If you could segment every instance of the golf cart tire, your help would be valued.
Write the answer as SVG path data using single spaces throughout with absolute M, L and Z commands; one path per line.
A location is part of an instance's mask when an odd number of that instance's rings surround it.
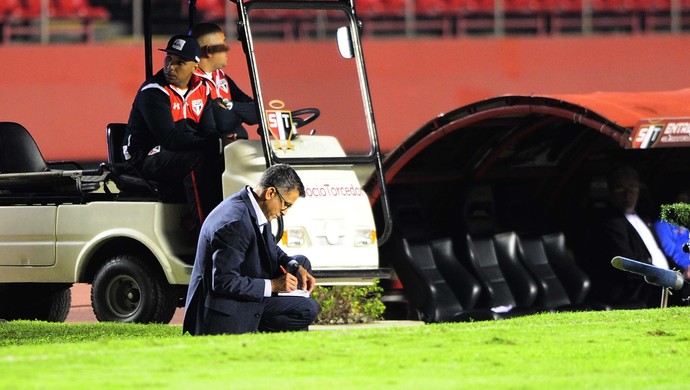
M 117 255 L 105 262 L 103 266 L 97 271 L 92 285 L 91 296 L 93 310 L 97 319 L 102 322 L 168 323 L 172 320 L 176 307 L 176 300 L 172 288 L 163 277 L 156 274 L 145 264 L 144 258 L 138 255 Z
M 27 284 L 16 284 L 2 291 L 3 299 L 3 304 L 0 304 L 0 318 L 7 320 L 35 320 L 53 322 L 64 322 L 68 315 L 71 304 L 71 285 L 57 284 L 25 283 Z

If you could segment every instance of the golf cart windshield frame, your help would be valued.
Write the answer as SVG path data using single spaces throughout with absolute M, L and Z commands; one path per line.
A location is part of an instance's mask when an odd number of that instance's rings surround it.
M 237 2 L 238 19 L 238 38 L 241 42 L 246 55 L 254 96 L 257 103 L 261 121 L 259 130 L 262 135 L 263 148 L 269 161 L 269 165 L 275 162 L 283 162 L 295 165 L 344 164 L 370 164 L 375 162 L 380 154 L 379 143 L 373 113 L 359 34 L 359 24 L 355 17 L 353 3 L 345 0 L 323 1 L 269 1 L 251 0 L 244 2 Z M 369 142 L 369 151 L 365 154 L 353 156 L 337 157 L 280 157 L 275 154 L 272 147 L 266 109 L 266 103 L 262 88 L 260 73 L 258 66 L 249 12 L 259 9 L 263 10 L 278 9 L 340 11 L 347 16 L 347 24 L 351 46 L 356 63 L 358 80 L 366 123 Z

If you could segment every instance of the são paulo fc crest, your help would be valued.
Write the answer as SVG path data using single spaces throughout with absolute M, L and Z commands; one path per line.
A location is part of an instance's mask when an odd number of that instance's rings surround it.
M 196 100 L 192 100 L 191 105 L 193 111 L 197 116 L 200 115 L 203 109 L 204 103 L 202 99 L 194 99 Z
M 292 136 L 292 124 L 291 111 L 287 110 L 282 110 L 285 106 L 284 102 L 277 100 L 270 100 L 269 105 L 273 110 L 266 110 L 269 129 L 276 140 L 289 140 Z
M 224 79 L 220 79 L 217 84 L 218 88 L 224 92 L 227 93 L 229 92 L 229 86 L 227 80 L 223 78 Z
M 279 148 L 284 150 L 289 149 L 294 149 L 294 145 L 292 143 L 293 133 L 295 129 L 290 110 L 283 110 L 285 104 L 279 100 L 271 100 L 269 103 L 271 110 L 266 110 L 266 112 L 268 123 L 268 128 L 275 139 L 274 148 Z

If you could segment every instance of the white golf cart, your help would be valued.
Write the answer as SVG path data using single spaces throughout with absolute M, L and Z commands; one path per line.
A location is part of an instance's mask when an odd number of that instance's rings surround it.
M 285 252 L 309 256 L 317 279 L 321 284 L 366 284 L 390 274 L 389 270 L 379 268 L 378 243 L 386 238 L 387 232 L 378 237 L 369 200 L 361 185 L 374 170 L 380 172 L 381 160 L 353 3 L 345 0 L 327 1 L 249 1 L 236 3 L 238 11 L 238 36 L 245 51 L 260 118 L 260 140 L 241 140 L 226 146 L 223 188 L 226 197 L 248 184 L 254 185 L 265 168 L 279 161 L 293 165 L 305 183 L 306 195 L 274 229 Z M 70 288 L 73 283 L 90 283 L 93 310 L 100 321 L 169 323 L 176 308 L 182 306 L 196 250 L 195 237 L 180 226 L 186 206 L 170 195 L 162 185 L 144 179 L 121 159 L 123 122 L 107 125 L 108 163 L 95 170 L 61 169 L 45 162 L 30 134 L 19 124 L 4 121 L 0 125 L 0 313 L 0 318 L 64 321 L 70 306 Z M 261 22 L 267 13 L 288 11 L 299 20 L 304 34 L 319 34 L 319 38 L 289 52 L 275 53 L 261 43 L 270 33 Z M 151 4 L 145 1 L 146 74 L 152 74 L 150 21 Z M 316 67 L 330 69 L 329 79 L 315 80 L 310 77 Z M 327 95 L 339 95 L 337 106 L 323 99 Z M 190 2 L 190 15 L 194 15 L 195 1 Z

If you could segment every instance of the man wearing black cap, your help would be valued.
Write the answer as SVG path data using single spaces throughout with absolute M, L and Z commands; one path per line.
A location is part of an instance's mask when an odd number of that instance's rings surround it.
M 194 219 L 187 224 L 188 228 L 198 227 L 205 217 L 222 199 L 221 175 L 223 170 L 222 152 L 224 144 L 223 137 L 217 132 L 210 104 L 210 88 L 194 73 L 198 66 L 200 50 L 196 38 L 184 35 L 176 35 L 169 40 L 166 49 L 158 49 L 167 53 L 163 69 L 142 84 L 134 100 L 126 130 L 123 150 L 126 160 L 132 163 L 146 178 L 166 184 L 172 188 L 175 195 L 184 194 Z

